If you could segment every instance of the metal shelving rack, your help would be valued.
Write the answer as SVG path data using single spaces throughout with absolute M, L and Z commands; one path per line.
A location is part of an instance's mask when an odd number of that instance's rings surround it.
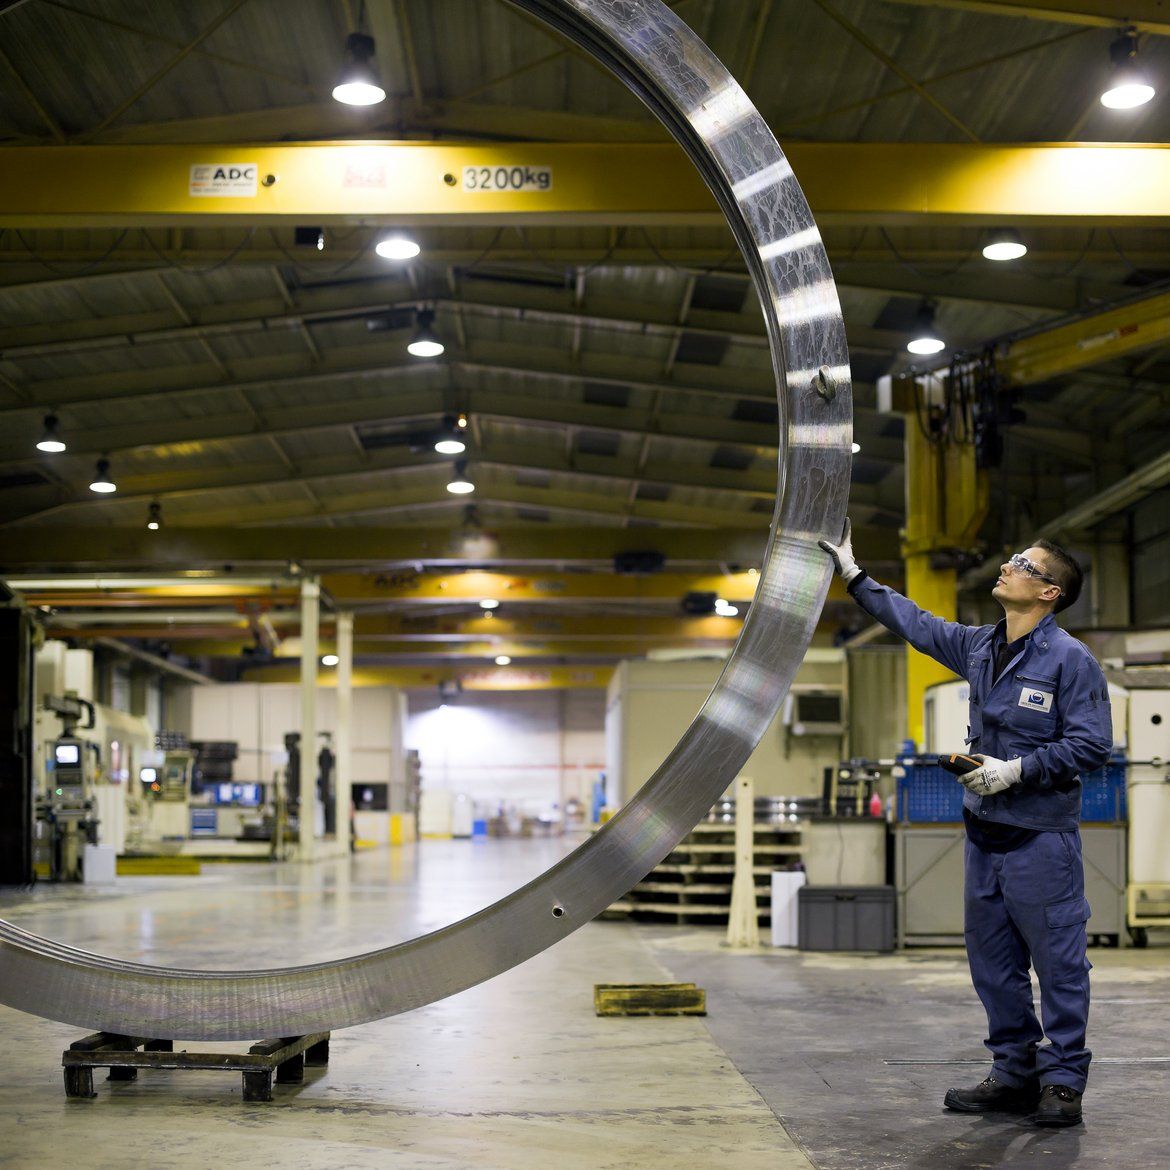
M 702 821 L 661 864 L 607 911 L 606 917 L 630 917 L 657 920 L 667 919 L 682 924 L 725 925 L 728 917 L 734 872 L 735 840 L 734 823 Z M 755 885 L 758 919 L 761 924 L 770 922 L 771 872 L 802 859 L 801 822 L 768 823 L 758 822 L 754 825 L 753 874 L 764 883 Z

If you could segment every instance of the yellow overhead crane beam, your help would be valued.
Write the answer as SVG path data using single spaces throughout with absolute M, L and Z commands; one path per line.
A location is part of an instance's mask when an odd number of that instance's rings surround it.
M 459 573 L 416 573 L 412 571 L 374 575 L 329 574 L 322 577 L 322 587 L 339 607 L 385 602 L 397 604 L 408 602 L 427 604 L 474 603 L 490 598 L 504 605 L 517 602 L 545 604 L 563 602 L 582 603 L 605 601 L 679 602 L 687 593 L 711 593 L 730 601 L 751 601 L 759 578 L 756 572 L 705 575 L 662 572 L 639 575 L 616 575 L 608 573 L 542 573 L 524 576 L 473 570 Z M 844 589 L 830 589 L 830 600 L 845 599 Z
M 764 555 L 768 519 L 760 515 L 758 531 L 658 528 L 653 531 L 594 526 L 532 525 L 528 527 L 351 527 L 204 528 L 169 526 L 152 533 L 140 525 L 130 528 L 97 526 L 70 528 L 13 527 L 5 530 L 0 546 L 0 572 L 23 573 L 59 564 L 66 549 L 70 565 L 135 570 L 176 567 L 268 564 L 283 567 L 292 559 L 302 563 L 388 565 L 395 562 L 452 563 L 466 562 L 547 563 L 610 562 L 620 553 L 653 550 L 670 560 L 754 564 Z M 897 556 L 893 541 L 877 532 L 867 551 L 871 558 Z
M 571 660 L 607 658 L 640 658 L 665 647 L 697 651 L 710 650 L 729 652 L 739 628 L 723 639 L 618 639 L 583 641 L 518 640 L 488 636 L 458 642 L 424 643 L 415 641 L 373 642 L 362 639 L 354 640 L 353 649 L 354 658 L 393 657 L 403 660 L 440 659 L 456 663 L 460 660 L 481 660 L 504 656 L 516 659 L 564 658 Z M 171 640 L 174 649 L 189 657 L 239 658 L 245 648 L 254 645 L 249 638 Z M 293 638 L 280 643 L 273 656 L 275 660 L 300 659 L 301 639 Z M 319 642 L 319 655 L 338 653 L 334 639 L 328 638 Z
M 369 653 L 390 652 L 386 647 L 416 646 L 423 651 L 499 638 L 518 643 L 556 642 L 575 645 L 584 653 L 593 645 L 633 639 L 649 644 L 728 641 L 739 635 L 742 622 L 738 617 L 628 614 L 578 615 L 551 611 L 503 614 L 497 618 L 477 609 L 474 614 L 453 614 L 432 606 L 428 612 L 356 613 L 354 621 L 355 653 L 359 646 Z M 222 646 L 240 647 L 251 642 L 249 622 L 245 615 L 226 614 L 195 623 L 168 622 L 164 612 L 156 622 L 139 620 L 122 625 L 114 622 L 71 627 L 67 617 L 46 617 L 48 635 L 75 638 L 162 638 L 183 643 L 184 653 L 228 653 Z M 299 655 L 299 615 L 293 610 L 270 615 L 277 632 L 290 629 L 289 637 L 280 639 L 279 656 Z M 320 643 L 323 653 L 335 649 L 332 635 L 337 615 L 327 610 L 321 614 L 320 627 L 325 634 Z
M 722 221 L 713 199 L 684 153 L 675 144 L 617 143 L 440 143 L 347 141 L 242 145 L 8 147 L 0 150 L 0 226 L 57 228 L 178 226 L 235 223 L 596 224 L 703 225 Z M 1170 214 L 1170 148 L 1162 144 L 875 144 L 794 142 L 787 146 L 789 160 L 821 223 L 1011 221 L 1060 222 L 1073 217 L 1115 223 L 1139 223 Z
M 1066 324 L 1059 325 L 1011 342 L 1003 359 L 997 363 L 999 371 L 1013 384 L 1026 386 L 1170 342 L 1170 293 L 1162 293 L 1082 316 Z
M 534 667 L 526 666 L 490 667 L 464 666 L 421 667 L 407 665 L 387 667 L 354 667 L 352 674 L 352 686 L 394 686 L 407 689 L 425 690 L 437 688 L 441 683 L 457 681 L 464 691 L 521 691 L 605 688 L 612 676 L 613 668 L 608 666 L 578 666 Z M 300 682 L 299 665 L 254 667 L 242 674 L 243 681 L 270 683 Z M 318 686 L 336 686 L 336 670 L 330 669 L 318 672 Z
M 1170 36 L 1170 7 L 1165 0 L 1085 0 L 893 0 L 898 3 L 928 7 L 974 11 L 992 15 L 1011 16 L 1050 22 L 1070 23 L 1084 26 L 1117 29 L 1126 26 L 1134 26 L 1140 31 Z

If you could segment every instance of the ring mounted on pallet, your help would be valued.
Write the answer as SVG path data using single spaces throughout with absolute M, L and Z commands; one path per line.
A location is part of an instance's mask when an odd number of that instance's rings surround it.
M 0 1002 L 31 1013 L 105 1032 L 162 1039 L 231 1040 L 323 1032 L 403 1012 L 466 989 L 534 956 L 593 918 L 658 864 L 704 815 L 741 769 L 776 713 L 807 650 L 829 586 L 832 569 L 816 540 L 837 538 L 842 530 L 850 485 L 852 429 L 850 372 L 843 321 L 830 267 L 811 211 L 782 151 L 744 92 L 699 37 L 660 0 L 510 0 L 582 47 L 621 79 L 663 123 L 696 165 L 725 215 L 753 279 L 765 318 L 777 384 L 781 453 L 777 499 L 755 598 L 733 653 L 699 714 L 660 767 L 625 807 L 592 838 L 536 880 L 461 922 L 395 947 L 337 961 L 280 970 L 225 972 L 174 970 L 106 959 L 31 934 L 0 921 Z

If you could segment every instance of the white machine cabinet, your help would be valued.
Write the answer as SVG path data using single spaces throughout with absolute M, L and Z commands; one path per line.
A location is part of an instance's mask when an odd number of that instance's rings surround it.
M 1136 762 L 1130 766 L 1128 780 L 1128 809 L 1130 830 L 1129 879 L 1127 890 L 1127 919 L 1137 945 L 1144 945 L 1146 926 L 1170 926 L 1170 817 L 1170 689 L 1134 689 L 1129 691 L 1129 758 Z

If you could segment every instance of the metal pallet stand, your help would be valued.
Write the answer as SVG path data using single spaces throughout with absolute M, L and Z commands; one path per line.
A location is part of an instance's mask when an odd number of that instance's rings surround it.
M 243 1100 L 249 1102 L 271 1102 L 274 1075 L 277 1084 L 294 1084 L 303 1082 L 305 1066 L 326 1066 L 329 1058 L 330 1032 L 258 1042 L 245 1054 L 173 1052 L 173 1042 L 99 1032 L 72 1043 L 62 1056 L 66 1096 L 72 1098 L 92 1098 L 96 1096 L 93 1085 L 93 1068 L 108 1067 L 111 1081 L 134 1081 L 140 1068 L 163 1069 L 205 1069 L 239 1071 L 243 1073 Z

